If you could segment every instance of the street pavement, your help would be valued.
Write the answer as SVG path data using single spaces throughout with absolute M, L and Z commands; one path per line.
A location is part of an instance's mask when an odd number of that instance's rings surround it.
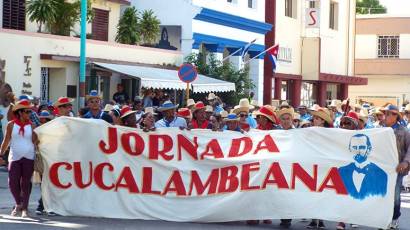
M 69 229 L 94 229 L 99 230 L 110 229 L 149 229 L 179 229 L 221 229 L 225 230 L 230 229 L 281 229 L 279 226 L 279 220 L 274 220 L 272 225 L 261 224 L 256 226 L 250 226 L 243 222 L 217 223 L 182 223 L 162 221 L 128 220 L 97 218 L 68 217 L 56 216 L 58 217 L 38 216 L 34 213 L 40 194 L 39 186 L 34 185 L 30 201 L 29 210 L 32 217 L 26 219 L 9 216 L 14 202 L 7 185 L 7 172 L 5 168 L 0 168 L 0 230 L 23 230 L 48 229 L 52 230 Z M 402 196 L 402 216 L 400 219 L 400 229 L 405 229 L 410 230 L 410 193 L 404 193 Z M 306 229 L 305 226 L 309 223 L 298 220 L 294 220 L 291 229 L 299 230 L 300 229 Z M 336 229 L 336 223 L 325 221 L 326 229 Z M 357 229 L 370 229 L 372 228 L 360 227 Z

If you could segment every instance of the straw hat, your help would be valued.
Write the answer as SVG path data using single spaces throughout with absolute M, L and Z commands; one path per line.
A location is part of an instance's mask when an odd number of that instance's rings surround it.
M 209 105 L 207 105 L 205 111 L 206 112 L 214 112 L 213 107 Z
M 330 115 L 330 111 L 328 109 L 319 107 L 318 110 L 314 111 L 311 111 L 311 114 L 314 116 L 320 117 L 321 118 L 327 122 L 327 123 L 331 125 L 332 123 L 333 125 L 333 121 Z
M 191 110 L 187 108 L 182 108 L 178 109 L 177 115 L 178 117 L 187 118 L 192 118 Z
M 262 107 L 262 105 L 258 102 L 260 101 L 254 100 L 252 100 L 250 104 L 255 107 Z
M 274 111 L 274 108 L 270 105 L 263 105 L 258 111 L 254 112 L 255 117 L 256 116 L 260 115 L 265 117 L 274 123 L 277 124 L 279 123 L 276 115 Z
M 72 104 L 74 100 L 75 99 L 73 99 L 66 97 L 60 97 L 53 105 L 54 107 L 58 107 L 68 104 Z
M 156 115 L 158 114 L 154 112 L 154 108 L 152 107 L 147 107 L 144 109 L 144 113 L 150 113 L 154 115 Z
M 406 111 L 410 112 L 410 104 L 407 104 L 405 107 L 404 111 Z
M 209 93 L 207 99 L 208 100 L 212 100 L 216 99 L 216 95 L 213 93 Z
M 383 112 L 381 111 L 381 107 L 377 107 L 373 109 L 370 114 L 373 115 L 383 115 Z
M 342 102 L 339 100 L 332 100 L 330 105 L 327 107 L 332 108 L 337 108 L 335 109 L 339 112 L 343 112 L 341 108 Z
M 299 127 L 301 127 L 301 129 L 304 125 L 308 124 L 311 124 L 312 122 L 308 120 L 303 120 L 299 123 Z
M 237 114 L 233 113 L 229 113 L 231 114 L 228 114 L 226 118 L 224 118 L 224 121 L 239 121 L 239 116 L 238 118 Z
M 250 105 L 249 100 L 246 98 L 242 98 L 241 100 L 240 98 L 239 104 L 234 107 L 233 112 L 233 113 L 238 114 L 241 112 L 245 112 L 249 113 L 250 108 L 251 109 L 254 109 L 254 106 L 252 105 Z
M 299 113 L 294 113 L 293 121 L 294 120 L 301 120 L 301 117 Z
M 31 109 L 32 107 L 32 105 L 29 100 L 25 99 L 21 100 L 20 100 L 15 103 L 12 110 L 14 112 L 21 109 Z
M 365 123 L 367 123 L 368 118 L 368 114 L 369 115 L 367 110 L 366 109 L 362 109 L 359 114 L 359 120 L 361 120 Z
M 284 101 L 280 104 L 279 109 L 286 108 L 291 108 L 291 107 L 288 103 L 287 101 Z
M 314 104 L 313 106 L 308 109 L 311 111 L 316 111 L 320 108 L 321 108 L 318 104 Z
M 129 106 L 123 106 L 120 112 L 121 116 L 120 118 L 124 118 L 132 114 L 135 114 L 136 112 L 137 111 L 133 111 Z
M 178 108 L 179 104 L 176 105 L 172 103 L 172 102 L 168 100 L 169 101 L 165 101 L 157 110 L 161 112 L 168 110 L 174 109 Z
M 357 128 L 359 120 L 359 116 L 356 112 L 352 111 L 350 111 L 347 115 L 342 117 L 341 120 L 341 121 L 346 120 L 350 120 Z
M 187 103 L 187 107 L 194 106 L 195 104 L 195 103 L 194 99 L 188 99 Z
M 220 114 L 222 118 L 226 118 L 228 116 L 228 112 L 224 110 L 225 111 L 220 112 Z
M 284 108 L 280 109 L 277 113 L 277 116 L 280 118 L 282 115 L 287 114 L 291 115 L 291 116 L 293 120 L 294 114 L 295 112 L 293 108 Z
M 103 110 L 104 112 L 108 112 L 114 109 L 114 106 L 110 104 L 106 104 Z
M 91 90 L 89 94 L 90 95 L 86 95 L 86 99 L 87 101 L 91 99 L 98 98 L 96 99 L 101 99 L 101 95 L 99 95 L 97 90 Z

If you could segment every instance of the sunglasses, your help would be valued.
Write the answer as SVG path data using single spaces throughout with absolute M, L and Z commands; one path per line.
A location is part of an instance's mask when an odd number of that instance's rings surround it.
M 98 100 L 90 100 L 88 103 L 93 104 L 101 102 Z
M 23 113 L 27 114 L 31 114 L 32 110 L 22 110 Z
M 248 117 L 248 115 L 246 114 L 240 114 L 240 117 Z
M 67 104 L 59 106 L 59 108 L 68 108 L 73 106 L 70 104 Z

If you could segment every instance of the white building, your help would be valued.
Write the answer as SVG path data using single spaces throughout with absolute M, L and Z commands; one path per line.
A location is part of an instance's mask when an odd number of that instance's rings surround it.
M 278 100 L 286 100 L 296 107 L 301 104 L 310 105 L 316 103 L 323 106 L 332 99 L 344 99 L 348 97 L 348 85 L 366 85 L 366 79 L 354 77 L 354 60 L 355 6 L 356 0 L 275 0 L 276 5 L 268 7 L 275 7 L 276 18 L 275 22 L 275 42 L 280 45 L 277 68 L 274 78 L 274 98 Z
M 348 92 L 354 99 L 373 103 L 378 106 L 382 106 L 387 103 L 391 103 L 399 106 L 410 101 L 410 14 L 404 15 L 397 15 L 382 14 L 378 15 L 362 15 L 357 17 L 356 24 L 356 55 L 355 68 L 356 74 L 368 78 L 368 87 L 351 87 Z
M 265 47 L 264 42 L 265 34 L 272 29 L 272 25 L 265 23 L 265 0 L 175 0 L 171 1 L 155 0 L 132 0 L 130 4 L 134 6 L 139 10 L 152 9 L 160 20 L 162 25 L 167 26 L 180 26 L 180 37 L 172 39 L 176 42 L 170 45 L 181 48 L 184 58 L 194 52 L 202 52 L 206 51 L 215 54 L 217 59 L 221 60 L 253 40 L 257 39 L 255 43 L 249 48 L 249 59 L 263 51 Z M 256 86 L 253 90 L 255 93 L 255 98 L 262 102 L 263 94 L 263 56 L 249 62 L 250 76 Z M 241 52 L 239 52 L 229 59 L 237 68 L 242 68 Z

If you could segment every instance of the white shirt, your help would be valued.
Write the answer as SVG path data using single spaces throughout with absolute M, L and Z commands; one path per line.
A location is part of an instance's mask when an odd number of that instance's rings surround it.
M 170 122 L 167 122 L 164 118 L 160 120 L 159 120 L 155 123 L 155 127 L 157 128 L 170 127 L 182 127 L 187 128 L 187 124 L 185 119 L 178 117 L 174 117 L 174 120 Z
M 23 158 L 23 157 L 27 159 L 34 160 L 35 156 L 35 152 L 34 145 L 32 141 L 32 126 L 27 124 L 24 128 L 24 136 L 22 136 L 19 132 L 20 126 L 14 123 L 11 135 L 10 146 L 9 162 L 13 161 L 17 161 Z
M 357 172 L 358 171 L 353 171 L 353 176 L 352 174 L 353 180 L 353 182 L 357 191 L 359 192 L 361 188 L 365 175 L 365 174 Z M 360 164 L 356 162 L 355 163 L 356 167 L 362 169 L 367 166 L 370 162 L 366 161 Z
M 3 119 L 1 119 L 2 133 L 3 131 L 3 136 L 4 138 L 7 127 L 8 122 L 7 117 L 8 111 L 10 107 L 11 106 L 5 107 L 2 105 L 0 105 L 0 112 L 3 116 Z

